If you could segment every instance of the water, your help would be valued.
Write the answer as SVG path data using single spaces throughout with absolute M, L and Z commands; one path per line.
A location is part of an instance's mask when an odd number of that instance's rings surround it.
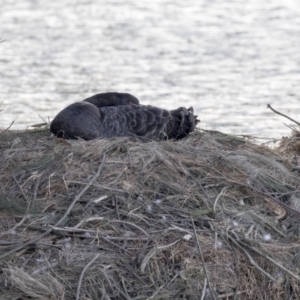
M 83 0 L 78 1 L 68 0 L 53 1 L 25 0 L 21 1 L 0 0 L 0 37 L 5 40 L 0 46 L 0 100 L 2 107 L 0 126 L 5 128 L 14 120 L 13 128 L 24 128 L 29 125 L 42 122 L 40 117 L 52 119 L 61 109 L 73 102 L 81 100 L 96 93 L 110 91 L 128 92 L 138 97 L 142 103 L 172 109 L 181 106 L 193 106 L 201 120 L 201 128 L 218 130 L 229 133 L 248 134 L 278 138 L 291 132 L 282 122 L 292 123 L 266 109 L 268 102 L 275 108 L 299 121 L 300 100 L 300 2 L 296 0 L 250 0 L 246 2 L 241 0 L 189 0 L 183 1 L 153 0 L 149 1 L 129 0 L 103 0 L 99 1 Z

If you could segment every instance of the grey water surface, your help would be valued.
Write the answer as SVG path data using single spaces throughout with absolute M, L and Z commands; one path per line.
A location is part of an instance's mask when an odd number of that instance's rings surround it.
M 50 120 L 62 109 L 70 103 L 81 100 L 96 93 L 110 91 L 129 92 L 139 98 L 142 103 L 172 109 L 182 106 L 192 106 L 201 119 L 200 127 L 236 134 L 253 134 L 257 136 L 278 138 L 291 132 L 283 123 L 293 123 L 273 113 L 267 107 L 268 102 L 276 109 L 299 121 L 300 105 L 300 0 L 189 0 L 181 1 L 159 0 L 102 0 L 98 1 L 84 0 L 55 0 L 51 1 L 33 0 L 0 0 L 0 38 L 5 41 L 0 44 L 0 106 L 3 110 L 0 114 L 0 127 L 5 128 L 14 120 L 13 128 L 17 129 L 42 122 L 41 117 Z

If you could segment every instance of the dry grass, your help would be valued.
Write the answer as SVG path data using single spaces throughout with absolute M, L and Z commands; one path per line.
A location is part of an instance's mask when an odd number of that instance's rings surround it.
M 6 131 L 0 134 L 1 163 L 0 186 L 0 261 L 1 265 L 0 282 L 0 299 L 247 299 L 300 299 L 300 265 L 299 188 L 300 180 L 298 172 L 285 157 L 266 147 L 258 146 L 243 139 L 215 132 L 196 132 L 187 139 L 179 142 L 161 142 L 141 143 L 122 139 L 85 141 L 68 141 L 52 138 L 46 130 L 19 132 Z

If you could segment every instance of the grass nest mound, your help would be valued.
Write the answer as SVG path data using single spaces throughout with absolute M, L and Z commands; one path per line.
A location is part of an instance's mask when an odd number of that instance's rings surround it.
M 300 299 L 300 245 L 299 190 L 300 180 L 298 172 L 285 157 L 266 147 L 259 146 L 244 139 L 215 132 L 195 132 L 186 139 L 178 142 L 171 141 L 142 143 L 122 138 L 106 140 L 82 141 L 69 141 L 53 138 L 45 129 L 21 132 L 7 131 L 0 134 L 1 161 L 0 190 L 0 294 L 2 299 L 178 299 Z

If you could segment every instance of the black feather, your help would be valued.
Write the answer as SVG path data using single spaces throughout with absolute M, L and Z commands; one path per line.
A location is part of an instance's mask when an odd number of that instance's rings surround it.
M 95 105 L 95 106 L 99 108 L 105 106 L 115 106 L 122 105 L 135 104 L 139 104 L 139 100 L 137 98 L 130 94 L 126 93 L 109 92 L 107 93 L 103 93 L 97 94 L 82 101 L 85 101 Z

